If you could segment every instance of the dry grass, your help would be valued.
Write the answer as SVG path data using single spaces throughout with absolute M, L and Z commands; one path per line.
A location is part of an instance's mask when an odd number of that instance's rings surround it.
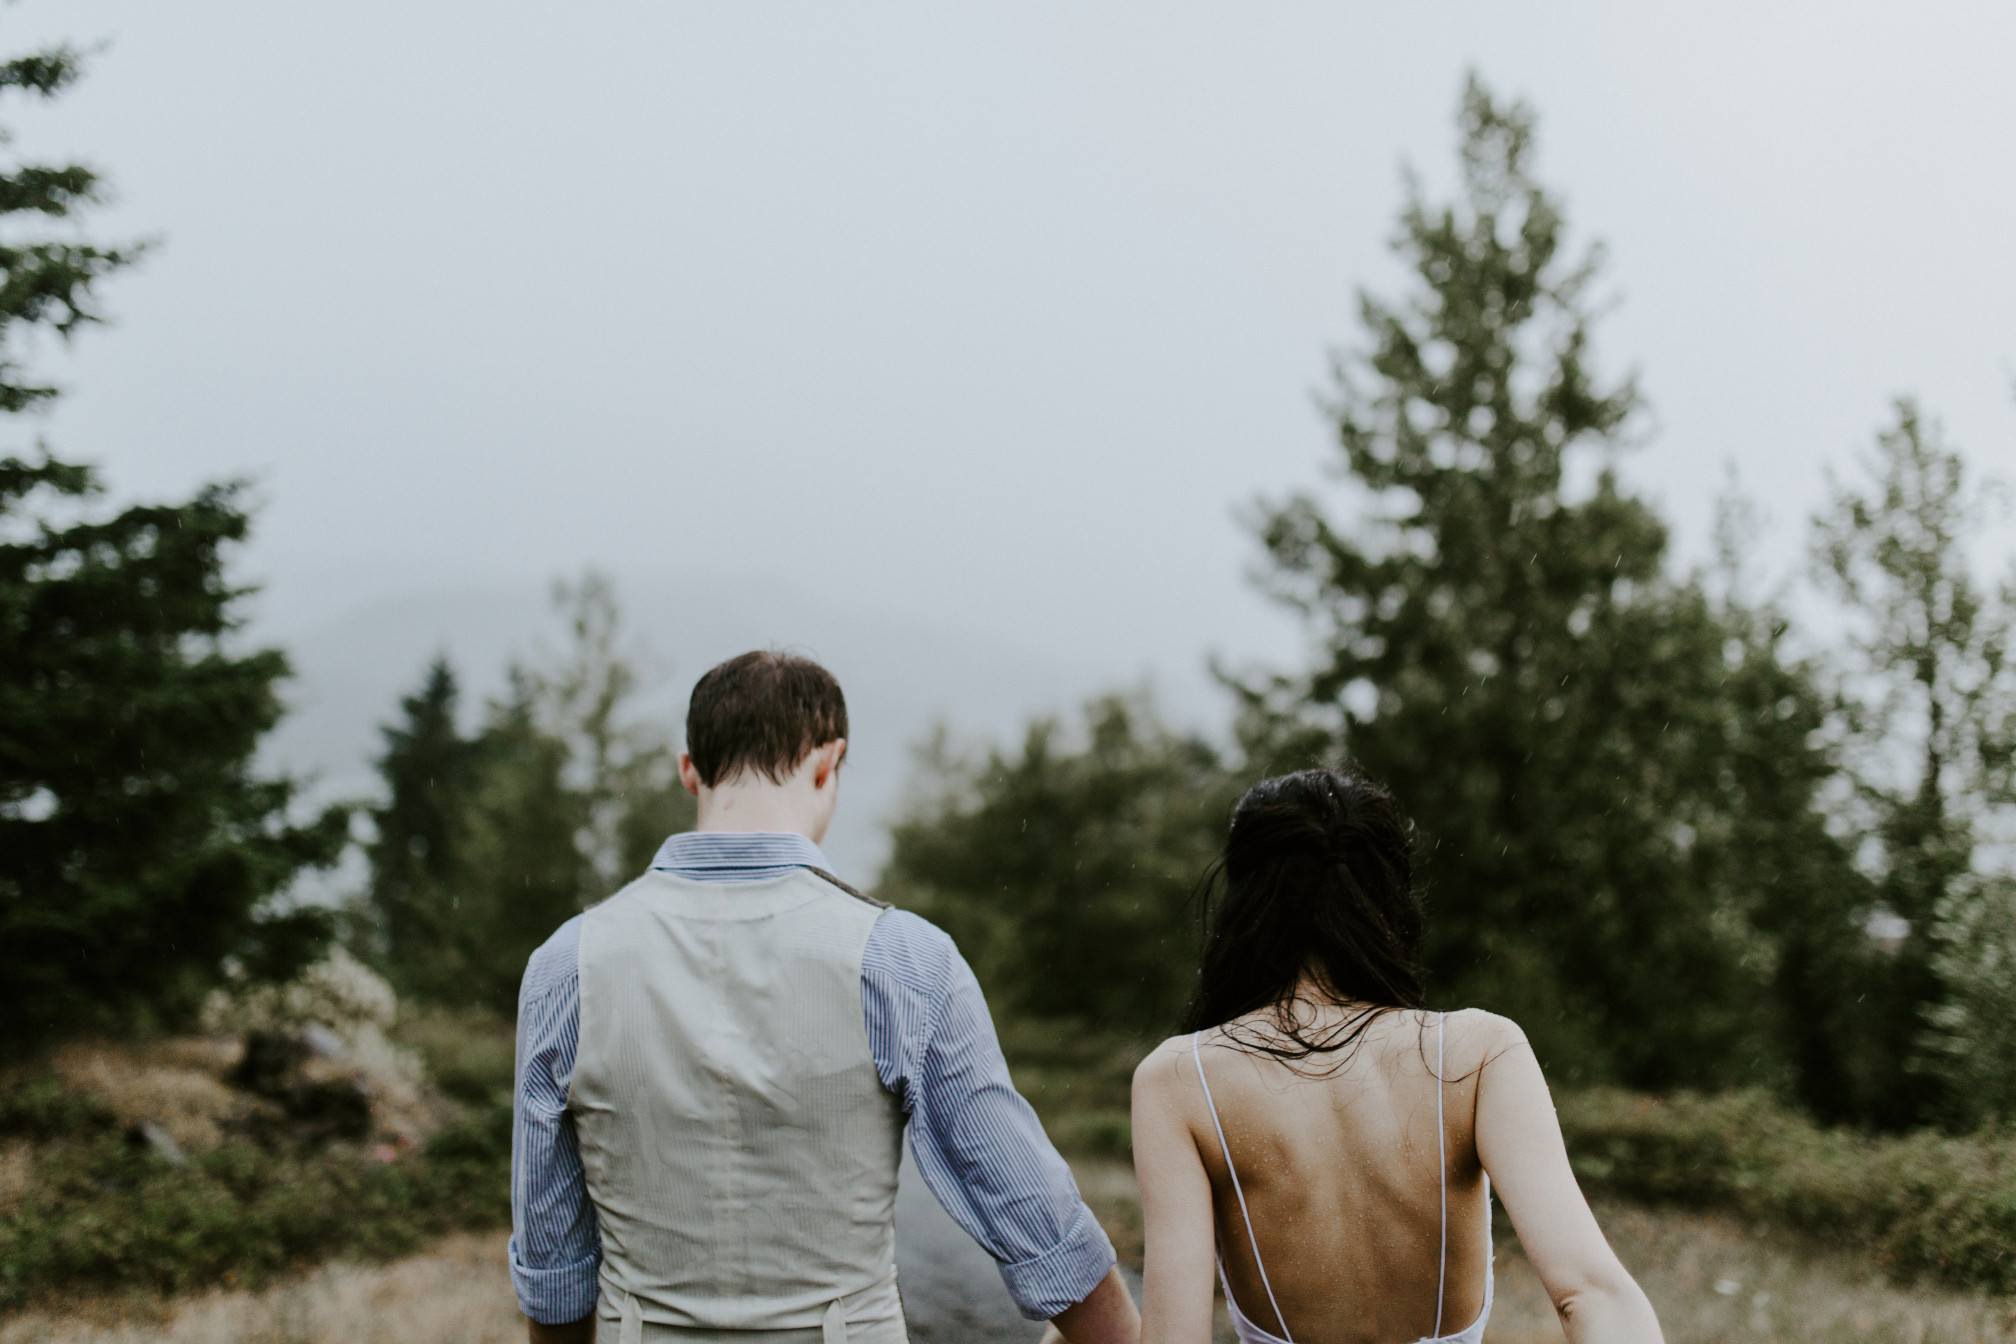
M 1670 1344 L 1729 1341 L 1741 1344 L 2002 1344 L 2016 1340 L 2016 1301 L 1934 1288 L 1908 1289 L 1889 1283 L 1865 1258 L 1815 1251 L 1764 1238 L 1723 1216 L 1603 1205 L 1597 1214 L 1619 1255 L 1653 1300 Z M 1563 1339 L 1553 1308 L 1515 1241 L 1499 1244 L 1497 1299 L 1488 1336 L 1492 1344 L 1532 1344 Z
M 123 1125 L 155 1124 L 187 1153 L 214 1150 L 259 1102 L 231 1085 L 230 1075 L 242 1056 L 244 1042 L 233 1036 L 196 1036 L 133 1043 L 96 1040 L 75 1042 L 59 1048 L 49 1059 L 50 1068 L 70 1092 L 95 1098 Z M 302 1076 L 313 1083 L 358 1078 L 371 1100 L 372 1138 L 406 1145 L 424 1138 L 448 1118 L 439 1098 L 422 1084 L 419 1061 L 393 1045 L 374 1026 L 358 1031 L 341 1058 L 309 1058 L 301 1067 Z
M 1847 1344 L 2011 1344 L 2016 1341 L 2016 1302 L 1936 1289 L 1899 1289 L 1858 1258 L 1821 1253 L 1761 1238 L 1724 1217 L 1606 1205 L 1597 1210 L 1611 1241 L 1658 1307 L 1668 1344 Z M 420 1256 L 376 1267 L 332 1265 L 296 1281 L 257 1292 L 222 1290 L 169 1302 L 144 1298 L 81 1301 L 23 1314 L 0 1326 L 0 1344 L 503 1344 L 524 1338 L 505 1269 L 503 1233 L 451 1235 Z M 1487 1338 L 1490 1344 L 1532 1344 L 1563 1339 L 1551 1306 L 1513 1238 L 1499 1243 L 1497 1301 Z M 1129 1170 L 1122 1162 L 1078 1162 L 1080 1185 L 1125 1254 L 1138 1258 L 1139 1212 Z
M 0 1326 L 0 1344 L 507 1344 L 517 1344 L 525 1338 L 525 1324 L 516 1309 L 506 1269 L 504 1233 L 450 1235 L 423 1255 L 381 1266 L 330 1265 L 300 1280 L 257 1292 L 219 1290 L 173 1302 L 138 1298 L 89 1302 L 25 1313 Z
M 50 1066 L 71 1092 L 96 1096 L 122 1124 L 156 1123 L 183 1149 L 199 1151 L 215 1148 L 221 1140 L 221 1127 L 241 1105 L 240 1097 L 223 1081 L 223 1076 L 236 1062 L 241 1048 L 236 1041 L 190 1038 L 140 1044 L 82 1042 L 63 1047 L 53 1056 Z
M 34 1156 L 32 1144 L 24 1140 L 0 1140 L 0 1214 L 5 1214 L 30 1194 L 34 1187 Z

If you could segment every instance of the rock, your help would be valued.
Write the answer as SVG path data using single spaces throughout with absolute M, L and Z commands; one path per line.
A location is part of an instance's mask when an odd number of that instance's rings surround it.
M 302 1039 L 317 1057 L 329 1059 L 341 1059 L 347 1056 L 349 1049 L 341 1036 L 325 1025 L 311 1022 L 303 1027 L 301 1034 Z
M 152 1121 L 146 1121 L 128 1128 L 127 1140 L 131 1146 L 148 1148 L 171 1165 L 178 1167 L 186 1166 L 189 1160 L 182 1148 L 163 1127 Z
M 258 1095 L 281 1101 L 297 1080 L 296 1076 L 311 1052 L 308 1042 L 290 1033 L 268 1030 L 257 1030 L 247 1033 L 243 1055 L 231 1078 L 234 1084 Z
M 309 1028 L 298 1035 L 282 1031 L 258 1030 L 247 1033 L 243 1055 L 232 1080 L 256 1096 L 278 1104 L 299 1139 L 357 1139 L 366 1136 L 372 1129 L 372 1090 L 361 1073 L 331 1068 L 331 1056 L 317 1048 Z
M 293 1088 L 283 1103 L 291 1117 L 298 1121 L 312 1133 L 335 1138 L 360 1139 L 370 1132 L 372 1120 L 371 1099 L 368 1090 L 359 1078 L 345 1077 L 316 1081 L 302 1081 Z

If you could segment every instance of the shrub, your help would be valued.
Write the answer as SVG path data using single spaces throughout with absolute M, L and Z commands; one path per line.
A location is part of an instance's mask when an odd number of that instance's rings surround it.
M 1928 1130 L 1900 1136 L 1871 1136 L 1848 1130 L 1821 1128 L 1756 1091 L 1654 1099 L 1616 1091 L 1598 1090 L 1561 1095 L 1558 1107 L 1575 1171 L 1587 1186 L 1638 1201 L 1728 1210 L 1754 1224 L 1788 1229 L 1843 1247 L 1868 1251 L 1900 1279 L 1928 1278 L 2005 1293 L 2016 1292 L 2016 1134 L 1998 1130 L 1962 1138 Z
M 13 1308 L 39 1293 L 62 1288 L 183 1290 L 222 1281 L 250 1283 L 335 1256 L 378 1259 L 410 1253 L 429 1237 L 452 1229 L 499 1225 L 509 1217 L 510 1109 L 494 1102 L 435 1135 L 425 1150 L 392 1161 L 387 1150 L 288 1151 L 238 1141 L 178 1163 L 133 1140 L 82 1099 L 66 1098 L 58 1085 L 37 1082 L 16 1091 L 0 1117 L 6 1128 L 47 1138 L 36 1154 L 36 1194 L 0 1216 L 0 1309 Z
M 45 1140 L 103 1130 L 115 1123 L 112 1113 L 99 1099 L 71 1091 L 52 1073 L 6 1079 L 6 1086 L 0 1086 L 0 1135 L 18 1136 L 32 1140 Z

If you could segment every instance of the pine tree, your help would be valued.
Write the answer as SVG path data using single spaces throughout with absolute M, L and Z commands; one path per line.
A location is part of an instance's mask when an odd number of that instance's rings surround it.
M 274 902 L 303 867 L 331 863 L 345 842 L 348 815 L 338 807 L 296 824 L 294 783 L 253 770 L 255 748 L 283 711 L 275 688 L 288 669 L 278 651 L 236 651 L 238 589 L 226 580 L 225 554 L 250 526 L 237 487 L 211 486 L 186 503 L 129 507 L 108 518 L 93 516 L 97 473 L 44 455 L 0 459 L 0 955 L 8 990 L 0 998 L 0 1038 L 13 1050 L 66 1030 L 175 1019 L 190 1009 L 233 957 L 255 973 L 286 974 L 312 954 L 328 923 L 311 911 L 283 912 Z M 137 251 L 12 232 L 0 255 L 0 411 L 17 412 L 46 402 L 56 390 L 32 379 L 17 358 L 26 334 L 42 329 L 68 336 L 95 319 L 94 284 Z M 14 164 L 0 175 L 0 218 L 72 219 L 97 198 L 97 177 L 85 167 Z M 78 76 L 76 54 L 59 49 L 0 64 L 0 88 L 52 98 Z
M 416 992 L 434 1001 L 481 1004 L 506 1014 L 513 1009 L 522 972 L 531 953 L 556 929 L 599 895 L 591 862 L 581 843 L 591 821 L 587 796 L 569 783 L 567 743 L 540 724 L 540 706 L 531 677 L 515 670 L 507 698 L 492 705 L 479 742 L 480 769 L 466 816 L 464 846 L 455 876 L 435 889 L 433 941 L 423 954 L 410 959 L 421 971 L 411 979 Z
M 96 280 L 137 260 L 141 246 L 106 247 L 70 238 L 46 236 L 0 243 L 0 354 L 0 412 L 17 413 L 53 400 L 59 389 L 34 380 L 18 359 L 25 331 L 50 330 L 68 339 L 84 326 L 101 320 L 94 301 Z M 15 163 L 0 173 L 0 218 L 41 217 L 47 220 L 72 220 L 100 199 L 98 174 L 78 163 L 56 165 Z M 79 53 L 65 46 L 0 63 L 0 95 L 13 89 L 48 101 L 70 87 L 82 73 Z M 53 488 L 63 488 L 55 478 L 47 482 Z
M 669 736 L 631 717 L 639 674 L 621 649 L 621 614 L 609 581 L 592 574 L 579 585 L 557 585 L 554 600 L 571 634 L 567 650 L 544 667 L 512 666 L 506 695 L 488 706 L 481 729 L 465 738 L 456 726 L 456 681 L 445 661 L 436 660 L 416 693 L 401 700 L 402 721 L 383 730 L 387 746 L 378 763 L 386 801 L 372 813 L 378 832 L 366 851 L 372 865 L 364 939 L 403 993 L 425 1000 L 511 1012 L 526 959 L 560 924 L 640 873 L 667 834 L 692 826 L 694 803 L 677 782 Z
M 940 923 L 967 954 L 997 1010 L 1021 1017 L 1141 1036 L 1172 1032 L 1195 981 L 1197 946 L 1193 896 L 1223 842 L 1238 785 L 1208 743 L 1168 731 L 1139 701 L 1110 696 L 1086 706 L 1082 746 L 1066 742 L 1061 724 L 1045 719 L 1031 724 L 1016 752 L 963 761 L 939 742 L 927 759 L 932 779 L 918 806 L 893 828 L 893 850 L 877 893 Z
M 368 897 L 378 960 L 425 948 L 439 933 L 433 909 L 436 895 L 457 881 L 462 870 L 469 810 L 478 779 L 479 745 L 459 731 L 457 720 L 459 690 L 453 669 L 442 655 L 429 668 L 418 692 L 401 700 L 403 722 L 381 729 L 386 746 L 376 765 L 387 790 L 384 804 L 369 811 L 375 834 L 365 850 L 372 874 Z M 405 967 L 387 967 L 396 982 L 406 984 L 412 978 Z
M 1794 872 L 1800 900 L 1827 905 L 1828 875 L 1846 868 L 1813 803 L 1828 764 L 1811 739 L 1822 712 L 1808 672 L 1780 656 L 1780 623 L 1740 620 L 1696 582 L 1669 577 L 1665 526 L 1614 474 L 1640 401 L 1629 379 L 1605 383 L 1592 366 L 1589 294 L 1599 256 L 1569 257 L 1560 207 L 1531 174 L 1532 114 L 1497 103 L 1473 77 L 1461 99 L 1461 200 L 1435 208 L 1413 189 L 1397 242 L 1419 285 L 1402 304 L 1360 298 L 1370 350 L 1338 365 L 1334 411 L 1343 463 L 1365 516 L 1340 526 L 1307 494 L 1267 511 L 1262 527 L 1274 593 L 1304 613 L 1323 652 L 1310 670 L 1245 682 L 1243 737 L 1255 760 L 1281 769 L 1345 753 L 1393 790 L 1418 824 L 1430 917 L 1426 957 L 1437 1001 L 1494 1007 L 1522 1021 L 1548 1065 L 1566 1075 L 1655 1088 L 1780 1079 L 1788 1067 L 1778 1027 L 1798 994 L 1774 981 L 1773 912 Z M 1848 920 L 1844 908 L 1807 911 L 1829 934 Z
M 1831 507 L 1815 521 L 1820 576 L 1851 612 L 1850 671 L 1842 702 L 1860 813 L 1875 861 L 1875 929 L 1894 921 L 1898 934 L 1871 991 L 1867 1089 L 1873 1117 L 1890 1125 L 1947 1117 L 1973 1118 L 1982 1095 L 1950 1087 L 1971 1072 L 1950 1033 L 1967 1021 L 1951 997 L 1951 977 L 1992 951 L 1966 942 L 2008 926 L 1996 909 L 2008 893 L 1976 868 L 1982 822 L 2016 802 L 2016 668 L 2010 665 L 2012 607 L 1984 590 L 1971 573 L 1967 546 L 1981 519 L 1962 461 L 1908 399 L 1898 401 L 1896 424 L 1880 435 L 1863 490 L 1837 485 Z

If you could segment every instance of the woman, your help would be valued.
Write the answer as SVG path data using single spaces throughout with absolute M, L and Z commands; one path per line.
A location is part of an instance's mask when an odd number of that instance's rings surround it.
M 1609 1248 L 1574 1181 L 1543 1077 L 1518 1026 L 1483 1011 L 1427 1012 L 1415 963 L 1423 916 L 1411 882 L 1409 826 L 1384 790 L 1352 774 L 1315 769 L 1261 782 L 1238 805 L 1222 860 L 1225 890 L 1211 921 L 1189 1033 L 1158 1046 L 1135 1073 L 1132 1136 L 1145 1214 L 1144 1344 L 1209 1344 L 1216 1258 L 1236 1330 L 1246 1344 L 1477 1344 L 1492 1298 L 1490 1197 L 1501 1199 L 1572 1341 L 1659 1341 L 1661 1332 L 1649 1302 Z

